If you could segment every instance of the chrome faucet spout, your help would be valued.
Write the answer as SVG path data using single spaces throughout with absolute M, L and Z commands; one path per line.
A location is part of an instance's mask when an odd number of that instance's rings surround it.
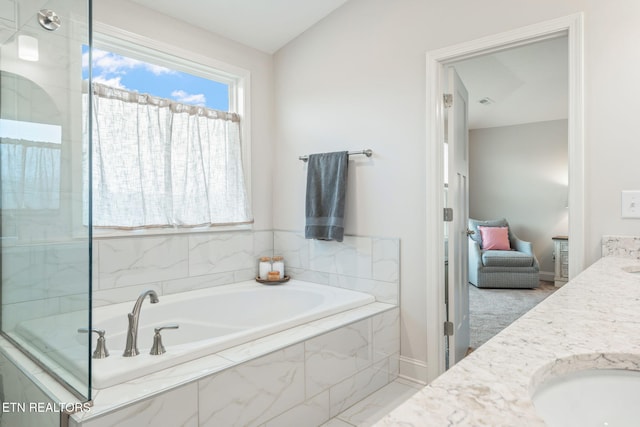
M 123 355 L 125 357 L 132 357 L 138 355 L 139 351 L 137 346 L 137 342 L 139 319 L 142 305 L 147 295 L 150 297 L 150 302 L 155 303 L 159 302 L 156 292 L 152 290 L 147 290 L 138 297 L 131 313 L 128 314 L 128 319 L 127 340 L 125 349 Z

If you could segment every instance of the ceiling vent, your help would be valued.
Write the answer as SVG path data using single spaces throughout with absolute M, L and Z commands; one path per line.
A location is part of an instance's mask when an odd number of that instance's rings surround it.
M 486 106 L 491 104 L 495 103 L 495 101 L 488 97 L 484 97 L 478 101 L 479 103 Z

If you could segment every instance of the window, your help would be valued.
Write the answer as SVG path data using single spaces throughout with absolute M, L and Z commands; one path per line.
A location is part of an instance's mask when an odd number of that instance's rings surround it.
M 108 49 L 102 46 L 92 52 L 93 132 L 93 212 L 92 217 L 94 227 L 133 229 L 163 227 L 192 227 L 251 223 L 251 218 L 247 180 L 245 173 L 247 144 L 242 141 L 246 127 L 242 121 L 239 94 L 242 78 L 182 59 L 122 42 L 111 42 Z M 88 61 L 84 62 L 88 75 Z
M 60 173 L 62 130 L 61 126 L 48 124 L 4 119 L 0 119 L 0 157 L 1 163 L 0 167 L 2 183 L 2 209 L 27 210 L 57 210 L 60 206 Z
M 230 95 L 234 82 L 225 77 L 210 75 L 206 77 L 175 69 L 178 61 L 185 62 L 177 59 L 167 66 L 159 65 L 112 52 L 104 49 L 94 48 L 92 52 L 92 82 L 119 89 L 128 90 L 139 93 L 149 94 L 156 97 L 163 98 L 190 105 L 200 106 L 222 111 L 231 111 L 229 103 Z M 89 47 L 85 45 L 83 49 L 84 64 L 83 71 L 83 79 L 89 79 L 88 54 Z

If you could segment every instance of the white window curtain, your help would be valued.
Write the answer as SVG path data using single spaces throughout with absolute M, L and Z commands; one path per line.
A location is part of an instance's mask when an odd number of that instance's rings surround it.
M 97 227 L 122 228 L 179 227 L 250 223 L 251 217 L 243 171 L 239 118 L 236 114 L 176 103 L 172 101 L 93 83 L 93 114 L 93 225 Z
M 60 145 L 49 144 L 8 138 L 1 138 L 0 151 L 0 167 L 2 183 L 2 208 L 20 210 L 55 210 L 60 208 L 60 171 L 61 153 Z

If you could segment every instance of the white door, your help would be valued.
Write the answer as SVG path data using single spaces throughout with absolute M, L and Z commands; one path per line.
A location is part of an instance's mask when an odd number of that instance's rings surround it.
M 468 263 L 468 244 L 467 240 L 468 208 L 468 98 L 467 91 L 454 68 L 450 67 L 448 71 L 448 93 L 452 95 L 452 104 L 447 110 L 448 164 L 448 205 L 453 209 L 453 221 L 449 222 L 448 255 L 448 302 L 447 307 L 448 321 L 453 323 L 453 335 L 449 337 L 448 366 L 451 367 L 465 356 L 470 342 L 469 312 Z

